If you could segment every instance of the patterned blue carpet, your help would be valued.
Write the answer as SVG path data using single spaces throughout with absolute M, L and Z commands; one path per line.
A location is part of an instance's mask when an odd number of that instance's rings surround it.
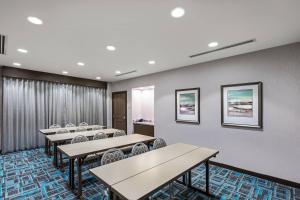
M 0 157 L 0 199 L 58 199 L 76 199 L 74 194 L 68 190 L 67 183 L 68 179 L 67 170 L 63 173 L 53 167 L 51 158 L 49 158 L 44 154 L 43 149 L 30 150 L 7 154 Z M 258 178 L 211 165 L 210 172 L 211 172 L 210 187 L 213 194 L 223 199 L 237 200 L 237 199 L 282 200 L 300 200 L 300 190 Z M 86 180 L 83 187 L 83 199 L 97 200 L 106 199 L 104 186 L 94 178 L 88 174 L 88 168 L 87 164 L 84 168 L 84 174 L 83 178 Z M 194 200 L 209 199 L 201 194 L 185 187 L 179 184 L 175 184 L 174 191 L 177 199 L 185 199 Z M 201 166 L 193 170 L 193 185 L 204 189 L 205 185 L 205 167 Z M 167 187 L 154 194 L 153 199 L 169 199 L 169 192 Z

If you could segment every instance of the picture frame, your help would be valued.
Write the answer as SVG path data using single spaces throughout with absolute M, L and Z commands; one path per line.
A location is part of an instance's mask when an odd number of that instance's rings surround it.
M 200 123 L 200 88 L 189 88 L 185 89 L 179 89 L 175 90 L 175 121 L 181 123 L 201 124 Z
M 263 82 L 251 82 L 249 83 L 245 83 L 225 85 L 221 85 L 221 125 L 224 127 L 235 127 L 255 129 L 262 129 L 263 127 Z

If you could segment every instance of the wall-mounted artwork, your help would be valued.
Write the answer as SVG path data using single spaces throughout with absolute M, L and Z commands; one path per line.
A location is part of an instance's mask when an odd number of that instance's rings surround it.
M 199 124 L 200 122 L 200 88 L 192 88 L 188 89 L 181 89 L 175 90 L 175 118 L 176 122 L 192 123 L 196 123 Z
M 236 84 L 229 85 L 225 85 L 221 86 L 221 120 L 222 126 L 231 126 L 253 128 L 257 128 L 261 129 L 263 125 L 262 122 L 262 82 L 256 82 L 252 83 Z

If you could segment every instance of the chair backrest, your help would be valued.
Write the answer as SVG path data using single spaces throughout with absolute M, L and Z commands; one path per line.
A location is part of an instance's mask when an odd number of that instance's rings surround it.
M 49 129 L 60 128 L 61 128 L 61 126 L 57 124 L 54 124 L 50 126 Z
M 104 127 L 98 125 L 94 127 L 93 126 L 92 130 L 102 130 L 103 128 Z
M 164 139 L 160 138 L 158 138 L 154 141 L 153 145 L 153 149 L 156 149 L 161 148 L 167 146 L 167 145 Z
M 93 137 L 93 140 L 96 140 L 108 138 L 108 137 L 105 133 L 101 132 L 98 132 L 96 133 L 95 134 Z
M 132 156 L 141 154 L 149 151 L 148 146 L 143 143 L 137 143 L 133 146 L 131 154 Z
M 60 129 L 55 133 L 58 134 L 69 133 L 69 130 L 64 128 Z
M 82 135 L 79 135 L 75 137 L 71 140 L 71 144 L 84 142 L 89 141 L 87 137 Z
M 87 128 L 83 126 L 84 127 L 80 127 L 76 128 L 76 132 L 80 132 L 87 131 Z
M 66 127 L 74 127 L 76 126 L 72 123 L 69 123 L 64 126 Z
M 110 149 L 106 151 L 103 155 L 101 159 L 101 165 L 105 165 L 110 163 L 124 159 L 124 153 L 119 149 L 118 149 L 112 148 L 114 149 Z
M 125 131 L 124 130 L 120 130 L 116 132 L 113 134 L 113 137 L 117 137 L 126 135 Z
M 84 122 L 82 122 L 78 125 L 81 126 L 88 126 L 88 123 Z

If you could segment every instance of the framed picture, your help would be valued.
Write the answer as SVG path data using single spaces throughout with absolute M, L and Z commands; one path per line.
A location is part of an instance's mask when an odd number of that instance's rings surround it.
M 175 118 L 176 122 L 190 123 L 194 123 L 199 124 L 200 122 L 200 88 L 192 88 L 188 89 L 181 89 L 175 90 Z
M 262 112 L 262 82 L 254 82 L 252 83 L 235 84 L 229 85 L 225 85 L 221 86 L 221 120 L 222 126 L 229 126 L 242 127 L 262 129 L 263 125 Z

